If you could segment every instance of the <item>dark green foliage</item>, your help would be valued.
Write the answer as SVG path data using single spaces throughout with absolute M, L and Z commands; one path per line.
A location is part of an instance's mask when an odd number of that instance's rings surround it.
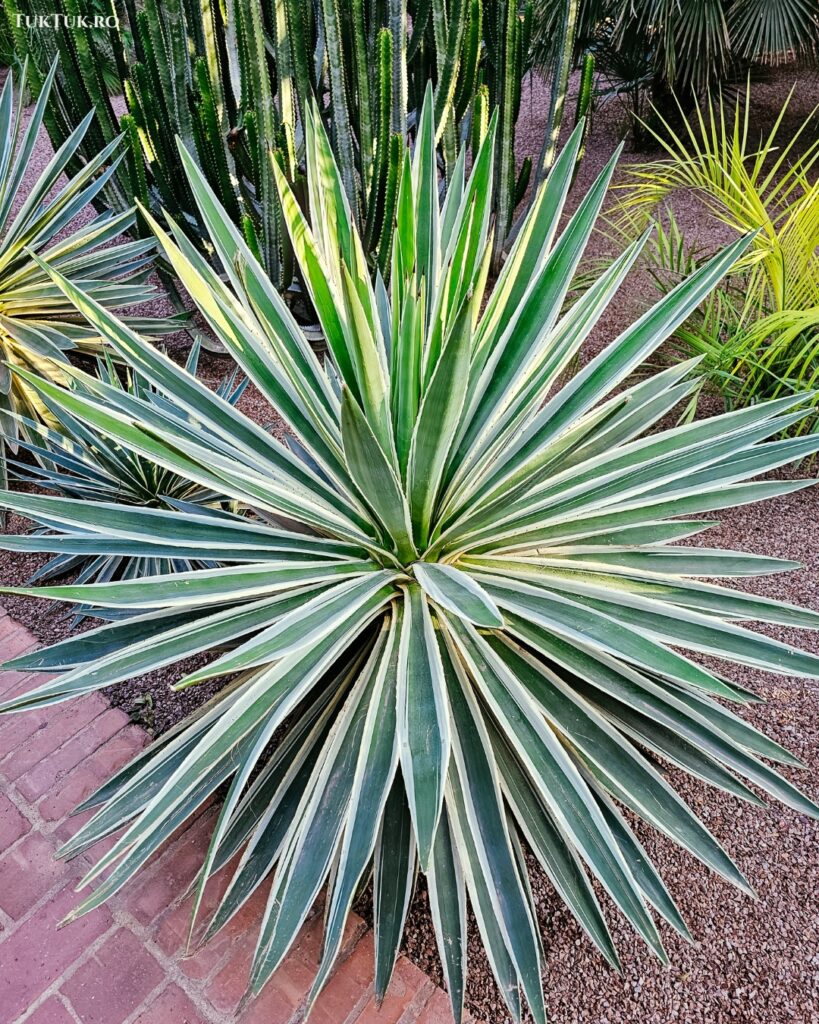
M 14 35 L 6 19 L 0 17 L 0 67 L 7 67 L 12 65 L 15 60 L 15 54 L 14 50 L 15 46 Z
M 616 97 L 636 116 L 634 132 L 638 146 L 643 140 L 639 121 L 651 100 L 667 114 L 675 105 L 668 103 L 673 93 L 686 104 L 730 80 L 743 78 L 752 63 L 775 64 L 796 59 L 815 63 L 819 48 L 819 8 L 814 0 L 597 0 L 579 0 L 575 41 L 575 61 L 586 51 L 594 52 L 602 79 L 597 93 L 603 99 Z M 533 59 L 536 66 L 551 70 L 558 60 L 557 45 L 565 19 L 565 0 L 535 0 Z

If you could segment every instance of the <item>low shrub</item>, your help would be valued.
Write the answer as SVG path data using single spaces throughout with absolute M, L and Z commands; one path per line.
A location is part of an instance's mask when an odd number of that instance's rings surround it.
M 672 197 L 683 190 L 695 197 L 716 220 L 738 236 L 753 233 L 751 245 L 726 280 L 678 331 L 677 340 L 684 354 L 700 356 L 703 382 L 719 391 L 730 409 L 785 395 L 814 392 L 819 378 L 819 185 L 814 173 L 819 153 L 819 141 L 812 136 L 814 113 L 783 143 L 780 138 L 789 100 L 783 106 L 771 131 L 760 140 L 751 125 L 751 90 L 732 106 L 724 99 L 685 122 L 678 134 L 663 120 L 661 130 L 649 129 L 666 154 L 664 158 L 630 167 L 613 220 L 624 237 L 632 241 L 656 215 L 662 224 L 655 243 L 649 250 L 652 275 L 661 292 L 667 292 L 712 255 L 708 248 L 686 239 L 673 213 Z M 803 430 L 814 422 L 809 416 L 802 421 Z

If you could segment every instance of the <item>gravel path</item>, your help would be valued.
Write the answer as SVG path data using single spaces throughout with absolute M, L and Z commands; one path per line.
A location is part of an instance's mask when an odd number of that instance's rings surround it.
M 735 858 L 759 895 L 756 901 L 735 892 L 665 840 L 641 827 L 637 829 L 684 911 L 696 943 L 690 947 L 666 929 L 663 934 L 672 963 L 667 969 L 652 960 L 612 908 L 609 916 L 624 966 L 622 977 L 609 969 L 582 935 L 540 873 L 533 869 L 533 883 L 546 955 L 545 987 L 551 1019 L 562 1024 L 738 1024 L 819 1024 L 819 901 L 817 897 L 819 830 L 816 823 L 778 806 L 762 812 L 669 772 L 670 779 Z M 810 489 L 765 504 L 721 513 L 721 523 L 700 540 L 706 544 L 802 560 L 802 571 L 747 582 L 747 589 L 819 609 L 819 535 L 816 529 L 819 491 Z M 748 718 L 804 759 L 810 771 L 790 773 L 810 795 L 819 796 L 819 688 L 815 682 L 785 678 L 770 679 L 747 669 L 734 678 L 764 695 L 768 703 L 749 709 Z M 108 690 L 111 701 L 160 732 L 206 695 L 205 689 L 170 695 L 166 684 L 179 674 L 165 671 Z M 508 1021 L 478 941 L 473 933 L 467 1006 L 478 1019 L 497 1024 Z M 619 110 L 614 105 L 598 113 L 572 202 L 576 202 L 613 150 L 622 128 Z M 422 883 L 411 910 L 404 952 L 438 982 L 442 979 Z M 630 322 L 651 296 L 650 286 L 638 273 L 625 287 L 583 354 L 585 359 Z M 67 623 L 59 608 L 23 598 L 3 598 L 8 611 L 46 642 L 67 634 Z M 778 110 L 795 79 L 792 71 L 753 87 L 755 122 L 764 125 Z M 682 227 L 711 246 L 723 235 L 689 196 L 678 196 L 673 205 Z M 541 90 L 525 88 L 519 146 L 524 150 L 527 130 L 538 138 L 545 106 Z M 816 79 L 800 81 L 784 131 L 799 124 L 819 98 Z M 35 555 L 3 555 L 0 582 L 20 584 L 42 560 Z M 228 361 L 205 353 L 201 365 L 201 377 L 214 384 L 228 368 Z M 773 634 L 819 653 L 819 637 L 781 629 Z M 250 389 L 241 401 L 246 412 L 265 423 L 271 415 Z M 33 155 L 30 177 L 49 157 L 46 141 Z M 168 347 L 181 358 L 185 342 L 176 338 Z M 605 241 L 594 240 L 593 255 L 605 252 Z M 623 161 L 644 160 L 645 154 L 625 153 Z M 152 709 L 135 701 L 150 692 Z M 155 316 L 168 310 L 159 301 L 151 307 Z M 20 530 L 21 522 L 10 516 L 7 529 Z M 358 909 L 367 916 L 367 897 Z

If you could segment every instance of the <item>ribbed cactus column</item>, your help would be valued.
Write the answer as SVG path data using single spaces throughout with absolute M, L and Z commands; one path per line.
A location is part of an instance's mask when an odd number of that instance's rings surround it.
M 523 78 L 531 67 L 530 46 L 533 0 L 104 0 L 120 17 L 120 28 L 109 33 L 79 29 L 45 35 L 41 41 L 47 60 L 59 54 L 62 63 L 46 122 L 55 146 L 62 144 L 93 106 L 95 114 L 77 161 L 83 162 L 123 132 L 130 151 L 107 185 L 103 199 L 115 209 L 125 209 L 136 197 L 156 216 L 171 215 L 206 254 L 207 230 L 178 166 L 177 138 L 194 154 L 207 182 L 279 287 L 291 285 L 292 252 L 283 229 L 271 161 L 277 161 L 300 199 L 304 199 L 304 128 L 309 106 L 315 100 L 332 145 L 352 214 L 361 232 L 370 266 L 389 276 L 389 250 L 400 177 L 402 145 L 417 131 L 417 118 L 428 84 L 433 88 L 438 170 L 443 188 L 456 179 L 459 156 L 466 147 L 475 150 L 486 133 L 492 110 L 499 110 L 494 156 L 495 270 L 511 240 L 533 167 L 537 181 L 548 173 L 553 161 L 573 59 L 578 0 L 563 0 L 557 65 L 541 153 L 517 155 L 515 145 Z M 83 0 L 0 0 L 21 57 L 29 53 L 26 33 L 16 27 L 16 14 L 77 13 Z M 585 63 L 578 117 L 590 103 L 592 64 Z M 118 118 L 108 92 L 124 94 L 129 112 Z M 31 80 L 37 88 L 43 68 L 33 67 Z M 308 221 L 317 214 L 305 204 Z M 34 64 L 44 55 L 30 52 Z

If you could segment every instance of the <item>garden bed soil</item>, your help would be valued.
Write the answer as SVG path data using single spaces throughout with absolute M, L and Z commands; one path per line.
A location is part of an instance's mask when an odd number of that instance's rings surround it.
M 668 777 L 738 863 L 756 891 L 756 901 L 735 891 L 669 842 L 638 823 L 635 828 L 681 906 L 696 942 L 691 946 L 663 926 L 670 967 L 657 963 L 602 895 L 623 964 L 620 976 L 597 955 L 534 862 L 529 865 L 546 961 L 544 984 L 550 1020 L 565 1024 L 819 1024 L 819 829 L 816 822 L 778 805 L 760 811 L 669 770 Z M 819 489 L 806 489 L 763 504 L 721 512 L 719 525 L 690 542 L 800 560 L 805 567 L 795 572 L 742 582 L 745 589 L 819 610 Z M 812 680 L 768 677 L 747 668 L 733 677 L 767 700 L 743 712 L 749 720 L 805 760 L 808 771 L 783 770 L 815 800 L 819 795 L 819 685 Z M 108 698 L 157 735 L 191 711 L 220 684 L 173 693 L 168 686 L 183 673 L 179 665 L 109 688 Z M 580 357 L 584 362 L 628 325 L 653 297 L 649 279 L 638 272 L 626 283 Z M 472 921 L 467 1006 L 476 1019 L 497 1024 L 508 1020 Z M 609 157 L 622 131 L 622 114 L 615 104 L 596 112 L 586 154 L 570 204 L 575 204 Z M 403 951 L 440 985 L 442 978 L 424 885 L 420 880 L 410 911 Z M 54 642 L 71 632 L 64 606 L 7 594 L 2 605 L 44 643 Z M 710 249 L 729 239 L 726 230 L 706 214 L 692 196 L 675 195 L 673 209 L 682 228 Z M 755 125 L 771 123 L 797 76 L 793 70 L 774 74 L 753 87 Z M 538 151 L 546 100 L 542 87 L 525 85 L 518 139 L 520 151 Z M 45 559 L 41 555 L 3 552 L 0 585 L 21 585 Z M 788 139 L 819 98 L 819 83 L 802 79 L 781 132 Z M 198 375 L 213 387 L 231 367 L 228 359 L 203 351 Z M 272 411 L 250 387 L 239 406 L 258 422 L 269 424 Z M 819 654 L 819 636 L 773 627 L 769 634 Z M 32 158 L 28 174 L 32 181 L 51 153 L 45 138 Z M 168 352 L 182 362 L 189 342 L 184 334 L 168 339 Z M 169 303 L 158 299 L 148 311 L 154 316 L 171 313 Z M 25 528 L 24 520 L 11 514 L 5 528 L 13 533 Z M 605 255 L 609 243 L 597 236 L 590 255 Z M 368 915 L 370 895 L 363 895 L 358 910 Z M 647 159 L 627 149 L 622 162 Z

